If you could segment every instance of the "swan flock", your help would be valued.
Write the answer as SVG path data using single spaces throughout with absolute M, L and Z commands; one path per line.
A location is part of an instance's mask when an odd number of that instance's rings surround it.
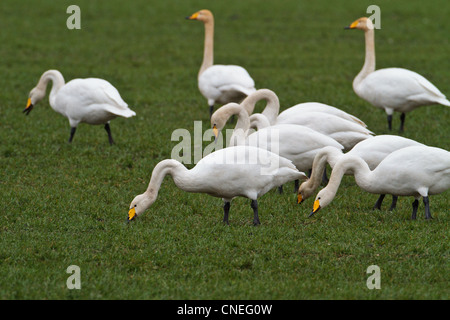
M 200 94 L 206 99 L 209 109 L 209 120 L 216 139 L 229 124 L 235 126 L 229 145 L 204 156 L 191 170 L 175 159 L 161 159 L 153 169 L 147 189 L 133 199 L 128 209 L 127 221 L 134 220 L 148 210 L 156 200 L 165 176 L 170 176 L 181 191 L 206 194 L 223 200 L 223 222 L 228 225 L 232 199 L 239 197 L 249 198 L 255 226 L 260 224 L 258 199 L 274 189 L 292 181 L 296 183 L 297 202 L 301 203 L 315 194 L 311 216 L 330 205 L 335 198 L 344 175 L 351 175 L 361 191 L 379 195 L 373 208 L 380 209 L 385 194 L 393 197 L 390 210 L 395 210 L 398 197 L 413 197 L 411 219 L 416 219 L 420 200 L 424 201 L 425 219 L 432 219 L 429 196 L 441 194 L 450 188 L 450 151 L 393 134 L 377 135 L 363 119 L 338 107 L 315 101 L 303 101 L 286 108 L 281 107 L 279 96 L 268 88 L 257 89 L 249 72 L 239 65 L 214 64 L 214 15 L 210 10 L 204 9 L 187 16 L 187 20 L 200 21 L 204 27 L 203 55 L 196 81 Z M 364 31 L 365 53 L 364 64 L 352 83 L 354 94 L 374 107 L 384 110 L 387 116 L 388 128 L 391 132 L 394 112 L 400 113 L 400 132 L 405 132 L 406 114 L 422 106 L 435 105 L 450 106 L 450 102 L 438 88 L 423 76 L 411 70 L 395 67 L 376 69 L 374 25 L 369 18 L 361 17 L 345 28 Z M 43 100 L 50 85 L 49 107 L 69 120 L 70 132 L 68 142 L 72 143 L 79 124 L 102 125 L 107 133 L 109 145 L 114 145 L 110 122 L 117 117 L 131 118 L 137 115 L 123 99 L 118 90 L 109 81 L 98 78 L 77 78 L 66 82 L 61 72 L 55 69 L 44 71 L 36 85 L 29 93 L 24 113 L 28 116 L 38 103 Z M 254 112 L 259 101 L 266 101 L 262 112 Z M 327 164 L 331 169 L 329 180 L 326 173 Z M 318 191 L 321 182 L 327 185 Z

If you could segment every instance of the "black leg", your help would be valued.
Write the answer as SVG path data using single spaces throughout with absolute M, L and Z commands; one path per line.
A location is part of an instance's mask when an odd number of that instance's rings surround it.
M 293 182 L 295 183 L 294 186 L 294 193 L 297 193 L 299 188 L 299 180 L 297 179 Z
M 214 111 L 214 105 L 210 105 L 212 106 L 209 106 L 210 118 L 211 118 Z
M 68 141 L 70 143 L 72 142 L 74 135 L 76 131 L 76 127 L 73 127 L 71 128 L 70 137 Z
M 257 200 L 252 200 L 251 203 L 251 208 L 253 209 L 254 213 L 254 218 L 253 222 L 254 226 L 260 225 L 260 223 L 258 213 L 258 207 Z
M 110 145 L 113 145 L 114 143 L 114 141 L 111 134 L 111 131 L 109 123 L 106 123 L 104 127 L 108 134 L 108 137 Z
M 389 211 L 393 211 L 396 207 L 397 202 L 398 198 L 398 196 L 392 195 L 392 201 L 391 205 L 389 209 Z
M 401 132 L 405 131 L 404 130 L 404 125 L 406 116 L 405 113 L 402 113 L 400 117 L 401 120 L 400 131 Z
M 385 194 L 380 194 L 380 195 L 375 204 L 373 208 L 374 209 L 381 210 L 381 205 L 385 197 Z
M 391 130 L 392 130 L 392 115 L 388 115 L 387 117 L 388 125 L 388 129 Z
M 280 195 L 281 194 L 283 193 L 283 185 L 282 185 L 278 187 L 278 191 Z
M 423 202 L 425 206 L 425 217 L 427 220 L 432 219 L 432 217 L 430 211 L 429 204 L 429 200 L 428 196 L 424 197 L 423 198 Z
M 223 222 L 227 224 L 228 225 L 229 223 L 229 219 L 228 221 L 230 206 L 230 202 L 225 201 L 227 202 L 225 202 L 223 207 L 224 209 L 224 215 Z
M 417 219 L 416 218 L 417 213 L 419 202 L 417 199 L 415 199 L 412 204 L 413 209 L 411 219 L 413 220 Z

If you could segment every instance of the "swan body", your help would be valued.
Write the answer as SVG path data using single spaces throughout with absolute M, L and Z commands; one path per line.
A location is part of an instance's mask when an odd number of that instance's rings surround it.
M 356 117 L 338 108 L 321 103 L 315 102 L 307 102 L 305 103 L 297 104 L 281 112 L 277 118 L 277 123 L 288 123 L 289 119 L 292 115 L 299 114 L 307 112 L 321 112 L 333 115 L 341 118 L 346 120 L 354 122 L 364 127 L 368 127 L 363 121 Z
M 205 193 L 215 197 L 223 198 L 225 202 L 224 211 L 224 222 L 228 223 L 228 212 L 231 200 L 236 197 L 245 197 L 252 200 L 251 204 L 254 211 L 254 225 L 260 224 L 257 209 L 257 199 L 273 188 L 289 181 L 306 178 L 305 174 L 297 170 L 291 161 L 266 150 L 248 146 L 235 146 L 216 151 L 202 158 L 195 167 L 189 170 L 178 161 L 171 159 L 163 160 L 155 166 L 147 189 L 143 194 L 136 196 L 130 205 L 128 220 L 132 220 L 141 214 L 153 204 L 157 197 L 162 181 L 166 175 L 171 175 L 177 187 L 188 192 Z
M 266 100 L 267 104 L 262 113 L 268 119 L 270 124 L 274 125 L 275 124 L 290 123 L 288 119 L 293 115 L 302 114 L 308 112 L 323 112 L 329 114 L 354 122 L 363 126 L 363 127 L 367 127 L 363 121 L 352 115 L 338 108 L 317 102 L 306 102 L 295 105 L 283 111 L 279 115 L 280 105 L 278 97 L 271 89 L 260 89 L 249 95 L 242 101 L 241 105 L 248 111 L 249 115 L 253 114 L 256 103 L 261 100 Z
M 378 194 L 390 194 L 400 196 L 414 196 L 412 219 L 416 218 L 418 203 L 418 199 L 422 196 L 425 206 L 425 215 L 427 219 L 432 218 L 430 213 L 428 196 L 441 193 L 450 188 L 450 152 L 440 148 L 424 146 L 411 146 L 394 151 L 383 159 L 374 170 L 370 170 L 369 166 L 361 157 L 354 155 L 345 155 L 339 158 L 333 169 L 328 185 L 317 194 L 311 215 L 329 204 L 335 196 L 343 175 L 349 170 L 353 171 L 356 183 L 359 187 L 368 192 Z
M 247 135 L 250 125 L 250 120 L 246 110 L 236 103 L 230 103 L 216 110 L 211 119 L 212 127 L 216 129 L 216 135 L 220 132 L 227 121 L 232 115 L 237 115 L 238 117 L 234 131 L 230 141 L 230 145 L 248 145 L 268 150 L 292 161 L 299 171 L 305 171 L 311 169 L 316 154 L 323 148 L 330 145 L 338 150 L 345 148 L 335 140 L 310 128 L 304 126 L 288 124 L 283 124 L 266 127 Z
M 345 150 L 350 150 L 355 144 L 372 136 L 373 132 L 367 129 L 365 124 L 361 120 L 334 107 L 314 102 L 297 105 L 284 111 L 278 116 L 280 106 L 278 97 L 274 92 L 268 89 L 259 89 L 254 93 L 245 98 L 241 105 L 249 114 L 253 113 L 256 102 L 263 99 L 267 100 L 267 104 L 264 110 L 261 114 L 265 116 L 271 125 L 280 124 L 293 124 L 305 126 L 317 131 L 332 138 L 344 146 Z
M 345 150 L 349 150 L 361 141 L 370 138 L 372 138 L 374 133 L 366 128 L 356 123 L 339 117 L 334 115 L 321 112 L 308 112 L 304 113 L 297 113 L 292 115 L 281 124 L 293 124 L 305 126 L 317 131 L 332 138 L 344 146 Z
M 249 135 L 245 140 L 245 144 L 259 147 L 276 153 L 292 161 L 299 171 L 311 170 L 315 156 L 323 147 L 331 146 L 337 150 L 342 150 L 344 147 L 334 139 L 320 133 L 307 127 L 289 124 L 280 124 L 261 129 Z
M 212 114 L 216 103 L 225 104 L 231 102 L 239 102 L 249 94 L 256 90 L 254 81 L 249 74 L 243 67 L 234 65 L 213 65 L 214 55 L 213 51 L 214 37 L 214 18 L 212 12 L 205 9 L 197 12 L 188 17 L 189 20 L 198 20 L 204 22 L 205 32 L 205 37 L 203 61 L 198 74 L 198 86 L 201 93 L 207 100 L 210 108 L 210 117 Z
M 136 115 L 123 100 L 116 88 L 107 81 L 102 79 L 93 78 L 81 79 L 74 79 L 66 83 L 61 73 L 56 70 L 47 70 L 41 77 L 36 87 L 31 90 L 26 108 L 24 111 L 28 115 L 35 105 L 45 97 L 46 87 L 51 80 L 53 83 L 49 98 L 51 108 L 68 119 L 71 127 L 71 134 L 69 142 L 72 141 L 75 131 L 79 123 L 85 123 L 93 125 L 105 124 L 105 128 L 108 133 L 110 144 L 114 142 L 112 138 L 109 125 L 109 121 L 119 116 L 126 118 Z
M 375 70 L 375 59 L 374 28 L 370 19 L 364 17 L 357 20 L 350 25 L 347 29 L 362 29 L 365 33 L 366 51 L 365 62 L 361 71 L 354 79 L 353 84 L 353 88 L 356 94 L 376 107 L 384 109 L 388 117 L 388 126 L 390 131 L 392 128 L 392 116 L 394 112 L 401 112 L 401 123 L 400 130 L 404 131 L 405 114 L 421 106 L 438 104 L 446 106 L 450 106 L 450 102 L 432 83 L 416 72 L 401 68 L 390 68 Z
M 374 170 L 385 157 L 393 152 L 406 147 L 415 146 L 425 146 L 414 140 L 394 135 L 380 135 L 362 141 L 357 144 L 349 151 L 345 155 L 355 155 L 363 159 L 368 165 L 370 170 Z M 309 179 L 301 184 L 298 190 L 298 204 L 311 196 L 319 186 L 321 182 L 322 173 L 327 163 L 333 168 L 338 160 L 344 155 L 342 151 L 336 148 L 330 146 L 322 149 L 318 152 L 314 160 L 311 175 Z M 384 195 L 381 195 L 374 207 L 380 209 Z M 394 210 L 396 203 L 396 197 L 395 195 L 390 210 Z M 343 174 L 353 174 L 350 168 Z

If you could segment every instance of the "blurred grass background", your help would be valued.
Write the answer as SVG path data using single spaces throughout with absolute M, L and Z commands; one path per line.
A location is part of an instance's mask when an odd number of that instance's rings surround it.
M 171 134 L 177 127 L 193 131 L 194 121 L 202 121 L 204 131 L 210 127 L 207 102 L 198 91 L 196 77 L 202 59 L 204 30 L 202 23 L 183 19 L 198 10 L 208 7 L 215 15 L 215 63 L 243 65 L 254 78 L 257 88 L 270 88 L 278 94 L 283 110 L 299 102 L 318 101 L 338 107 L 364 120 L 375 134 L 388 134 L 385 113 L 360 99 L 353 92 L 351 82 L 362 66 L 364 57 L 364 36 L 362 32 L 342 29 L 365 14 L 370 1 L 215 1 L 76 1 L 81 10 L 81 30 L 68 30 L 66 26 L 68 1 L 1 0 L 0 5 L 0 206 L 0 299 L 449 299 L 449 192 L 430 198 L 433 221 L 424 221 L 421 202 L 418 221 L 410 221 L 412 198 L 400 198 L 395 212 L 387 212 L 390 199 L 386 198 L 383 211 L 376 212 L 371 209 L 377 197 L 359 190 L 352 177 L 345 177 L 334 202 L 312 219 L 307 218 L 313 198 L 298 207 L 295 194 L 271 192 L 259 200 L 261 227 L 251 226 L 252 214 L 248 199 L 234 199 L 230 214 L 230 226 L 222 225 L 222 200 L 202 194 L 190 194 L 177 189 L 170 178 L 165 179 L 156 202 L 147 213 L 128 226 L 125 222 L 128 206 L 134 196 L 145 191 L 155 163 L 169 157 L 177 141 L 171 141 Z M 449 97 L 450 7 L 447 1 L 426 1 L 377 1 L 381 11 L 381 30 L 376 30 L 377 67 L 405 67 L 423 75 Z M 45 70 L 54 68 L 61 71 L 67 81 L 74 78 L 97 77 L 110 81 L 138 116 L 133 118 L 112 120 L 111 126 L 116 145 L 109 147 L 106 134 L 101 126 L 80 125 L 72 144 L 67 144 L 70 128 L 67 120 L 50 109 L 47 97 L 27 117 L 22 114 L 29 93 Z M 450 150 L 450 110 L 442 106 L 422 107 L 407 115 L 404 136 L 430 145 Z M 68 290 L 66 268 L 73 263 L 81 268 L 82 290 Z M 374 263 L 381 268 L 381 290 L 368 290 L 366 268 Z M 399 117 L 395 114 L 393 135 L 398 133 Z

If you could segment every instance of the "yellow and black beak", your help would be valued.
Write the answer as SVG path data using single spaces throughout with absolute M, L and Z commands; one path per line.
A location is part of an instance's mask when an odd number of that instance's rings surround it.
M 135 219 L 137 215 L 136 214 L 136 210 L 134 207 L 130 209 L 128 213 L 127 223 L 128 222 L 129 222 Z
M 23 113 L 27 113 L 25 114 L 28 115 L 30 113 L 34 106 L 33 105 L 31 102 L 31 100 L 29 97 L 27 103 L 25 110 L 24 108 Z
M 216 141 L 219 135 L 219 131 L 216 126 L 215 124 L 214 124 L 212 129 L 215 137 L 215 141 Z
M 192 16 L 187 16 L 186 19 L 191 20 L 197 20 L 199 13 L 200 12 L 197 12 L 191 15 Z
M 343 29 L 356 29 L 357 26 L 359 22 L 359 20 L 354 21 L 353 23 Z
M 308 217 L 310 217 L 316 213 L 316 212 L 320 210 L 321 206 L 320 208 L 320 204 L 319 200 L 315 200 L 313 207 L 313 209 L 311 213 L 310 213 Z
M 304 201 L 303 200 L 301 193 L 298 193 L 297 198 L 297 203 L 300 204 Z

